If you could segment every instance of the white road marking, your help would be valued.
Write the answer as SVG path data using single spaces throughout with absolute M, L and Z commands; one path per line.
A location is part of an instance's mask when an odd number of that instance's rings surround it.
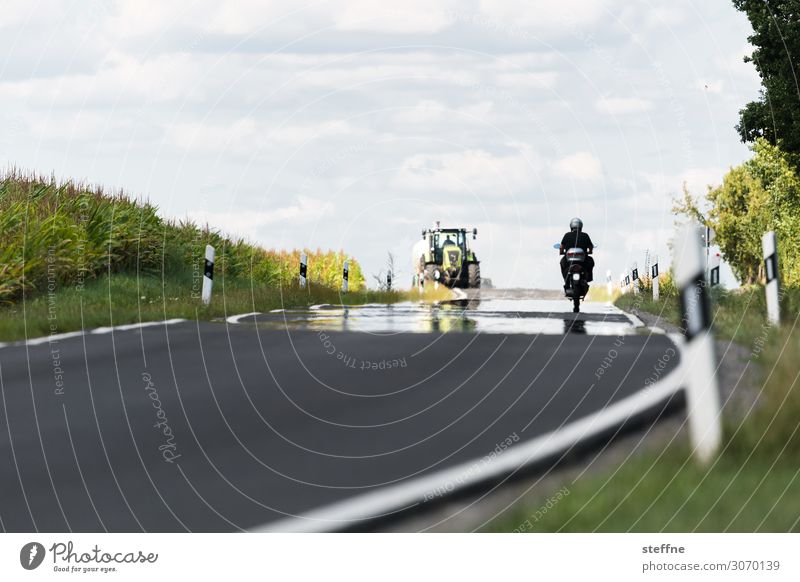
M 176 319 L 129 324 L 107 327 L 100 327 L 88 331 L 88 333 L 95 334 L 104 334 L 116 331 L 125 331 L 163 325 L 170 325 L 186 321 L 185 319 L 175 318 Z
M 68 332 L 30 339 L 22 343 L 30 346 L 41 345 L 83 335 L 84 331 L 76 331 L 74 332 Z
M 102 327 L 86 330 L 76 331 L 49 335 L 16 342 L 12 342 L 0 343 L 0 348 L 25 345 L 30 346 L 36 346 L 56 342 L 70 338 L 79 337 L 89 334 L 105 334 L 117 331 L 126 331 L 150 327 L 166 325 L 171 325 L 186 321 L 185 319 L 175 318 L 176 319 L 129 324 L 107 327 Z
M 226 322 L 230 324 L 239 324 L 240 320 L 248 317 L 253 317 L 262 313 L 260 312 L 251 312 L 249 313 L 241 314 L 227 317 Z

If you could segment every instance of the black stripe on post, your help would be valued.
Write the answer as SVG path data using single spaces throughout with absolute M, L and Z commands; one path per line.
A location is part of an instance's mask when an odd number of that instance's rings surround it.
M 349 271 L 348 269 L 344 269 L 343 272 L 343 279 L 346 281 L 348 281 L 349 277 Z
M 658 263 L 654 263 L 652 266 L 651 273 L 652 271 L 652 278 L 656 278 L 659 276 L 658 267 Z
M 711 286 L 715 286 L 719 284 L 719 267 L 715 267 L 711 269 L 710 274 L 710 284 Z
M 766 282 L 769 283 L 777 278 L 778 274 L 777 254 L 773 253 L 768 257 L 764 259 L 765 270 L 766 278 Z
M 684 328 L 684 334 L 690 342 L 694 337 L 710 328 L 710 313 L 704 276 L 701 272 L 681 290 L 680 299 Z
M 635 281 L 638 280 L 638 268 L 634 268 L 632 271 L 633 280 Z
M 391 274 L 387 274 L 387 290 L 391 290 L 392 284 L 392 276 Z
M 307 270 L 307 265 L 301 262 L 300 265 L 300 275 L 301 277 L 306 278 Z
M 208 278 L 213 280 L 213 269 L 214 263 L 210 261 L 207 259 L 205 259 L 204 270 L 204 276 Z
M 628 275 L 626 275 L 625 280 L 625 284 L 628 285 L 630 284 L 630 276 Z

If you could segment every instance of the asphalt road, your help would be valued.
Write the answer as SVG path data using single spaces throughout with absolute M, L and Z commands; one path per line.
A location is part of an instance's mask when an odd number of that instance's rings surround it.
M 387 323 L 385 332 L 372 314 L 367 331 L 342 325 L 334 309 L 323 318 L 291 314 L 292 323 L 276 326 L 276 313 L 235 324 L 186 322 L 163 326 L 83 335 L 37 345 L 13 345 L 0 348 L 0 478 L 0 521 L 4 531 L 233 531 L 258 527 L 432 474 L 458 464 L 502 454 L 538 436 L 557 431 L 641 390 L 648 378 L 666 375 L 679 361 L 669 337 L 635 332 L 626 317 L 605 307 L 573 318 L 567 302 L 551 302 L 551 312 L 521 301 L 515 304 L 485 304 L 476 324 L 405 331 Z M 415 316 L 399 308 L 392 312 L 396 320 Z M 515 321 L 514 326 L 492 326 L 503 319 Z M 558 326 L 536 324 L 542 319 L 557 321 Z M 456 314 L 460 322 L 472 314 Z M 431 492 L 431 502 L 442 492 Z

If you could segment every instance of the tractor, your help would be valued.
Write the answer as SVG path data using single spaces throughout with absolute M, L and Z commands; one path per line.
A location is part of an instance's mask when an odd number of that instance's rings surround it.
M 416 273 L 415 282 L 424 284 L 439 283 L 450 287 L 471 288 L 479 288 L 481 284 L 480 264 L 475 254 L 470 248 L 468 242 L 468 228 L 442 228 L 437 220 L 435 228 L 422 230 L 422 239 L 415 244 L 412 251 L 412 272 Z M 477 237 L 477 229 L 473 228 L 471 232 L 473 240 Z

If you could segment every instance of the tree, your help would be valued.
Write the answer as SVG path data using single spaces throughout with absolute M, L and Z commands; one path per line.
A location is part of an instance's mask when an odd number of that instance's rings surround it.
M 779 244 L 779 266 L 784 283 L 791 286 L 800 285 L 800 178 L 785 153 L 762 137 L 753 145 L 754 156 L 742 165 L 733 168 L 724 176 L 722 185 L 708 190 L 705 201 L 710 209 L 704 213 L 701 209 L 701 201 L 692 196 L 684 186 L 683 197 L 675 202 L 673 209 L 676 214 L 682 214 L 715 229 L 717 242 L 723 255 L 742 284 L 754 284 L 763 278 L 761 238 L 767 230 L 776 230 Z
M 763 138 L 773 145 L 778 145 L 788 154 L 793 165 L 800 168 L 800 86 L 797 81 L 800 76 L 800 0 L 733 0 L 734 6 L 748 16 L 754 32 L 747 40 L 755 47 L 753 53 L 744 61 L 754 63 L 762 82 L 762 89 L 758 100 L 748 103 L 740 112 L 740 119 L 736 128 L 743 142 L 755 143 L 758 139 Z
M 384 291 L 389 291 L 396 281 L 395 264 L 395 259 L 392 252 L 388 252 L 387 256 L 386 271 L 381 270 L 377 274 L 373 274 L 373 278 L 377 285 L 379 290 Z

